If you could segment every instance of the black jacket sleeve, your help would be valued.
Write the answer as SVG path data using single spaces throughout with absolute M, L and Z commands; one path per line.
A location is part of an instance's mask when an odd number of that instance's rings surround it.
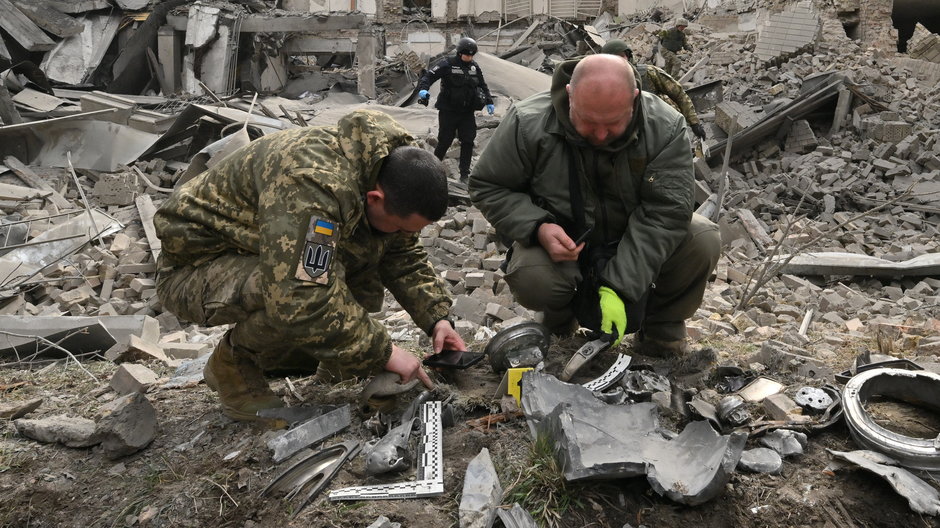
M 450 71 L 450 66 L 447 59 L 443 59 L 437 63 L 430 69 L 425 71 L 418 83 L 418 90 L 429 90 L 432 85 L 439 80 Z
M 482 70 L 477 63 L 474 62 L 474 64 L 477 68 L 479 79 L 479 86 L 483 91 L 485 95 L 485 104 L 493 104 L 493 100 L 491 94 L 487 85 L 484 79 Z

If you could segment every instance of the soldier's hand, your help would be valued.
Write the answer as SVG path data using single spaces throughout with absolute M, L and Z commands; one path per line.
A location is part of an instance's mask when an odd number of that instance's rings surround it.
M 402 383 L 407 383 L 417 377 L 428 389 L 433 389 L 434 385 L 427 373 L 423 368 L 419 359 L 405 350 L 392 344 L 392 353 L 384 368 L 388 371 L 396 373 L 401 377 Z
M 495 107 L 494 104 L 487 104 L 486 107 L 486 109 L 489 115 L 493 115 L 495 111 Z
M 703 141 L 707 139 L 707 135 L 703 125 L 700 122 L 691 126 L 693 133 Z
M 540 244 L 547 252 L 553 262 L 576 261 L 580 252 L 583 248 L 585 243 L 576 244 L 559 224 L 545 223 L 540 225 L 538 229 L 537 238 Z
M 418 93 L 418 102 L 424 106 L 428 106 L 430 95 L 428 91 L 426 90 L 420 90 Z
M 433 354 L 438 354 L 444 349 L 465 351 L 467 348 L 465 343 L 461 337 L 446 319 L 438 321 L 432 331 Z

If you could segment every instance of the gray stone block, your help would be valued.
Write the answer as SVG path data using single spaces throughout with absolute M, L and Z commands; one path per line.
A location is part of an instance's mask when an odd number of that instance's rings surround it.
M 737 467 L 742 470 L 754 473 L 779 474 L 782 469 L 783 461 L 780 455 L 772 449 L 766 448 L 754 448 L 743 452 L 739 461 Z
M 110 459 L 115 459 L 135 453 L 143 449 L 152 442 L 156 435 L 157 427 L 156 411 L 143 394 L 136 392 L 117 399 L 103 406 L 99 411 L 100 417 L 95 430 L 95 436 L 100 439 L 105 456 Z

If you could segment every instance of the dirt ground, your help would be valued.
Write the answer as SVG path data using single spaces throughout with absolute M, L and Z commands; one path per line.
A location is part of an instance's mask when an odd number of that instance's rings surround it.
M 251 527 L 274 526 L 366 527 L 382 515 L 406 527 L 455 527 L 465 465 L 485 447 L 489 449 L 506 493 L 506 506 L 518 499 L 518 484 L 526 470 L 533 467 L 532 444 L 524 418 L 518 417 L 485 430 L 472 429 L 466 422 L 501 410 L 494 395 L 499 379 L 485 361 L 449 380 L 440 380 L 434 396 L 453 397 L 457 424 L 444 430 L 445 494 L 438 498 L 384 501 L 330 502 L 324 493 L 294 518 L 297 500 L 259 496 L 260 491 L 290 463 L 274 464 L 265 442 L 274 434 L 250 425 L 232 422 L 220 414 L 215 395 L 203 385 L 186 389 L 155 389 L 147 395 L 158 412 L 159 434 L 147 449 L 118 461 L 107 460 L 97 448 L 79 449 L 41 443 L 18 436 L 11 421 L 0 422 L 0 527 L 80 526 L 85 527 Z M 785 461 L 782 475 L 735 473 L 721 496 L 697 508 L 676 504 L 655 494 L 644 478 L 565 484 L 552 492 L 572 498 L 568 507 L 555 509 L 541 524 L 565 527 L 835 527 L 937 527 L 936 519 L 912 513 L 905 501 L 882 480 L 858 469 L 826 470 L 831 458 L 824 449 L 849 450 L 857 449 L 842 424 L 811 436 L 806 454 Z M 43 405 L 29 417 L 63 414 L 92 417 L 96 408 L 116 397 L 107 384 L 116 366 L 104 360 L 85 364 L 98 381 L 74 366 L 57 365 L 43 370 L 0 370 L 0 389 L 4 403 L 44 397 Z M 309 403 L 354 403 L 363 384 L 348 382 L 334 386 L 321 385 L 310 378 L 291 378 L 291 386 L 282 377 L 271 384 L 292 405 L 298 404 L 297 394 Z M 414 470 L 375 479 L 364 476 L 362 456 L 344 467 L 328 489 L 379 482 L 396 482 L 414 478 Z M 556 373 L 580 342 L 574 338 L 554 344 L 545 368 Z M 351 427 L 322 445 L 349 439 L 365 441 L 372 437 L 356 409 Z M 709 343 L 718 353 L 720 364 L 735 364 L 754 347 Z M 598 358 L 584 379 L 604 369 L 613 358 L 610 352 Z M 530 510 L 547 499 L 545 490 L 535 492 L 524 505 Z M 937 425 L 916 417 L 911 419 L 936 435 Z M 883 419 L 892 421 L 890 405 L 878 407 Z M 169 376 L 172 369 L 151 365 L 160 375 Z M 848 360 L 841 358 L 835 369 L 845 369 Z M 698 381 L 703 388 L 709 379 L 705 376 Z

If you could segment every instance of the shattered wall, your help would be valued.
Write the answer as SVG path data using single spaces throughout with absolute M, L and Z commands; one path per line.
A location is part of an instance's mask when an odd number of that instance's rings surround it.
M 894 0 L 864 0 L 859 3 L 859 37 L 862 43 L 879 49 L 896 50 L 898 41 L 898 31 L 893 27 L 892 14 L 894 6 Z
M 682 11 L 686 3 L 681 0 L 619 0 L 617 12 L 619 16 L 623 16 L 650 10 L 654 8 L 665 8 L 677 11 Z
M 377 4 L 376 0 L 283 0 L 281 7 L 285 10 L 301 12 L 332 12 L 357 11 L 371 15 L 376 15 L 377 11 Z M 401 2 L 395 2 L 398 6 L 398 12 L 400 12 Z

